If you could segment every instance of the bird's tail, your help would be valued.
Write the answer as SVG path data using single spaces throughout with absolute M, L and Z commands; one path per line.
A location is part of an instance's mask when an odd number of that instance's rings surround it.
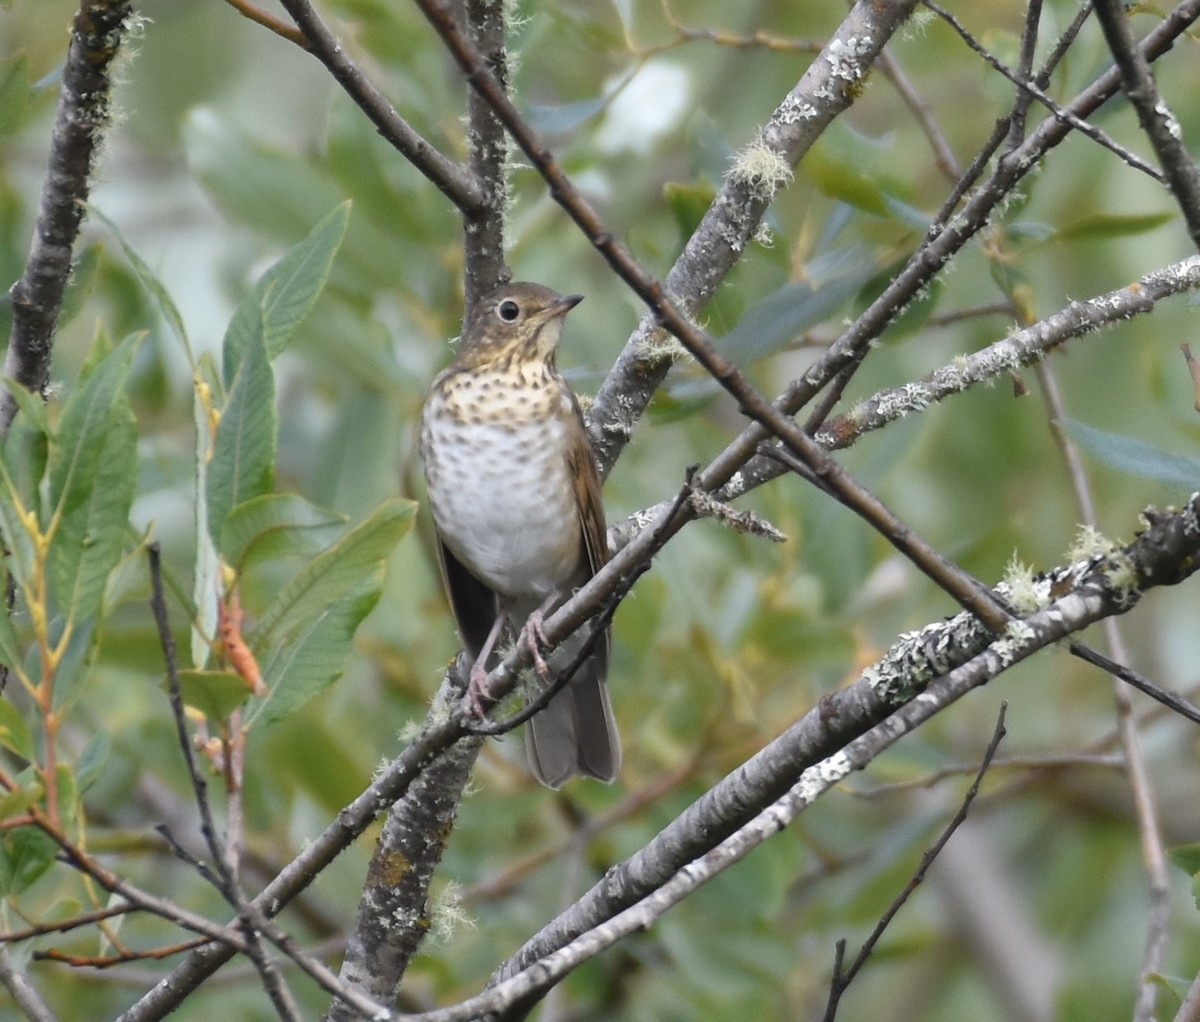
M 589 776 L 607 783 L 614 780 L 620 768 L 621 756 L 620 741 L 605 681 L 608 657 L 608 636 L 604 635 L 598 650 L 582 665 L 571 680 L 526 726 L 526 748 L 530 769 L 540 782 L 552 788 L 558 788 L 573 775 Z M 582 639 L 564 642 L 551 659 L 552 667 L 573 662 Z

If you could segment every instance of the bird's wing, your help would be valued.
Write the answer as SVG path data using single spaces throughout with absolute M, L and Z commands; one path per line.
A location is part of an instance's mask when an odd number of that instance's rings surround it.
M 438 558 L 445 590 L 448 596 L 464 647 L 473 659 L 477 658 L 489 635 L 498 611 L 496 594 L 468 570 L 454 555 L 439 536 L 437 542 Z

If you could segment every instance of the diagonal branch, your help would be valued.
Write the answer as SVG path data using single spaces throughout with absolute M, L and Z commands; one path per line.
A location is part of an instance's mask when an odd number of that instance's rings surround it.
M 895 645 L 853 685 L 830 694 L 749 761 L 715 785 L 631 858 L 609 869 L 601 881 L 518 951 L 492 978 L 497 981 L 512 976 L 659 889 L 677 873 L 706 854 L 801 781 L 810 799 L 866 764 L 879 751 L 880 734 L 887 745 L 962 696 L 999 675 L 1014 664 L 1105 617 L 1128 612 L 1147 588 L 1180 583 L 1200 567 L 1200 494 L 1195 494 L 1178 513 L 1146 512 L 1147 531 L 1109 557 L 1068 564 L 1039 578 L 1035 586 L 1039 608 L 994 643 L 967 613 L 901 636 Z M 1139 582 L 1135 590 L 1121 584 L 1115 566 L 1124 565 Z M 999 596 L 1012 596 L 1002 585 Z
M 885 911 L 849 966 L 843 970 L 841 963 L 841 954 L 844 949 L 844 940 L 839 942 L 838 960 L 831 984 L 831 990 L 824 1018 L 826 1022 L 833 1022 L 841 997 L 869 958 L 889 925 L 906 901 L 923 881 L 930 867 L 954 833 L 966 819 L 1000 743 L 1006 735 L 1005 722 L 1007 703 L 1002 703 L 996 725 L 974 779 L 954 816 L 936 840 L 923 855 L 916 871 Z
M 382 136 L 461 210 L 467 212 L 476 210 L 486 201 L 478 183 L 469 172 L 446 157 L 401 117 L 386 98 L 347 54 L 338 39 L 320 18 L 307 0 L 279 0 L 303 34 L 309 50 L 330 72 L 342 88 L 367 116 Z
M 1008 616 L 982 585 L 921 540 L 861 484 L 828 457 L 794 421 L 760 395 L 739 370 L 715 349 L 708 337 L 694 325 L 657 279 L 647 272 L 606 227 L 594 209 L 582 198 L 541 140 L 516 109 L 502 87 L 459 28 L 451 12 L 438 0 L 415 0 L 439 33 L 469 81 L 487 100 L 510 133 L 546 181 L 554 198 L 581 228 L 613 268 L 648 305 L 656 317 L 739 403 L 741 410 L 783 441 L 789 452 L 807 467 L 820 486 L 870 523 L 925 574 L 997 632 L 1002 631 Z M 840 43 L 825 60 L 837 69 L 833 77 L 842 89 L 858 81 L 881 44 L 874 36 L 860 35 L 852 45 Z M 770 198 L 754 190 L 762 187 L 743 177 L 737 180 L 760 217 Z M 764 146 L 781 128 L 769 124 L 762 134 Z M 547 637 L 553 640 L 558 634 L 547 621 Z
M 1094 7 L 1119 70 L 1124 92 L 1135 109 L 1142 128 L 1155 151 L 1169 187 L 1181 210 L 1194 245 L 1200 250 L 1200 170 L 1182 143 L 1182 134 L 1180 124 L 1160 96 L 1153 73 L 1145 56 L 1135 40 L 1123 5 L 1115 0 L 1094 0 Z

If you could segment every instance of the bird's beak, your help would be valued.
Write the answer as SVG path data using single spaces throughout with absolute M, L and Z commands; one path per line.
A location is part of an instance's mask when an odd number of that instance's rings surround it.
M 580 294 L 572 294 L 562 297 L 547 310 L 552 317 L 559 317 L 563 316 L 584 300 L 584 296 Z

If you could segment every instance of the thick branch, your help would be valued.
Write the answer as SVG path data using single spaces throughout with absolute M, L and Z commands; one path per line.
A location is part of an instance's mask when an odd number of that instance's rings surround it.
M 914 412 L 920 412 L 946 397 L 1037 362 L 1067 341 L 1154 310 L 1163 298 L 1200 288 L 1200 256 L 1194 256 L 1148 274 L 1129 286 L 1086 300 L 1072 302 L 1060 311 L 1028 327 L 1013 332 L 981 350 L 962 356 L 917 381 L 878 392 L 856 406 L 853 411 L 829 421 L 814 438 L 829 450 L 848 447 L 864 434 Z M 744 478 L 756 485 L 779 473 L 764 457 L 748 463 Z
M 889 743 L 969 691 L 994 678 L 1015 663 L 1102 618 L 1129 611 L 1142 592 L 1155 586 L 1177 584 L 1200 567 L 1200 496 L 1196 494 L 1179 513 L 1146 512 L 1150 527 L 1136 541 L 1106 557 L 1069 565 L 1040 577 L 1033 594 L 1043 607 L 1014 625 L 1003 639 L 993 642 L 967 613 L 906 635 L 854 685 L 831 694 L 740 768 L 713 787 L 634 856 L 611 869 L 584 897 L 524 946 L 493 978 L 497 981 L 512 976 L 659 889 L 677 873 L 705 855 L 799 782 L 807 782 L 810 796 L 828 788 L 868 762 L 883 746 L 867 734 L 878 725 Z M 1002 588 L 998 594 L 1011 599 L 1012 593 Z M 1135 581 L 1132 588 L 1115 581 Z
M 1154 149 L 1171 191 L 1182 212 L 1194 245 L 1200 250 L 1200 171 L 1183 144 L 1179 122 L 1160 97 L 1154 75 L 1145 56 L 1136 43 L 1123 5 L 1116 0 L 1094 0 L 1094 7 L 1120 72 L 1124 92 L 1135 109 L 1142 128 Z
M 75 18 L 54 125 L 47 173 L 44 181 L 32 245 L 23 276 L 10 289 L 14 320 L 3 373 L 31 391 L 43 392 L 48 380 L 54 336 L 70 272 L 72 256 L 90 186 L 90 178 L 109 117 L 112 87 L 111 68 L 123 40 L 131 10 L 130 0 L 84 0 Z M 18 406 L 7 392 L 0 406 L 0 433 L 7 433 Z
M 489 103 L 468 85 L 466 94 L 469 165 L 483 196 L 478 208 L 464 212 L 464 280 L 466 319 L 471 315 L 476 299 L 511 277 L 505 258 L 504 211 L 507 199 L 507 180 L 506 176 L 507 142 L 503 126 Z M 503 89 L 508 88 L 508 68 L 505 8 L 488 0 L 466 0 L 465 17 L 469 39 Z
M 764 399 L 735 366 L 717 351 L 709 339 L 694 325 L 657 279 L 642 268 L 629 251 L 609 232 L 596 212 L 580 195 L 531 127 L 520 115 L 498 82 L 440 0 L 416 0 L 474 86 L 490 105 L 550 187 L 551 193 L 581 228 L 613 268 L 648 305 L 657 318 L 737 401 L 744 412 L 781 439 L 791 455 L 803 463 L 817 484 L 865 519 L 924 573 L 998 632 L 1008 618 L 1003 608 L 995 604 L 984 587 L 925 543 L 864 487 L 833 461 L 785 414 Z M 868 66 L 865 58 L 878 52 L 879 43 L 875 36 L 861 35 L 828 48 L 832 82 L 840 91 L 858 82 Z M 788 136 L 787 126 L 808 117 L 806 110 L 793 108 L 790 115 L 764 127 L 760 144 L 775 153 L 776 139 Z M 760 216 L 770 197 L 762 193 L 763 182 L 743 173 L 730 176 L 756 197 L 752 203 Z M 875 8 L 886 5 L 864 3 L 854 9 Z

